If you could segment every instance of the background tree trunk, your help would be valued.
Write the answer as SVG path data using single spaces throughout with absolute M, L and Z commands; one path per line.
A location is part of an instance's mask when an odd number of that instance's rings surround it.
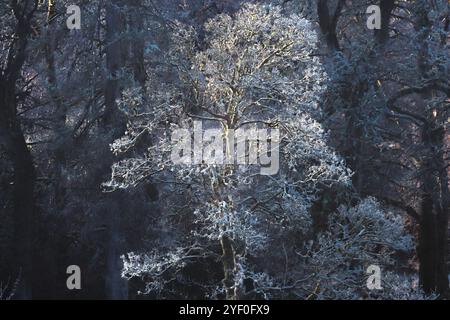
M 112 0 L 107 4 L 106 11 L 106 51 L 107 79 L 105 85 L 105 113 L 103 118 L 104 124 L 105 135 L 111 142 L 121 136 L 125 130 L 125 123 L 124 118 L 117 106 L 116 100 L 119 96 L 121 88 L 121 79 L 125 70 L 127 54 L 128 53 L 127 42 L 125 38 L 126 25 L 125 2 L 121 0 Z M 111 210 L 103 216 L 108 220 L 104 222 L 108 229 L 105 250 L 105 260 L 106 266 L 105 283 L 106 297 L 109 299 L 126 299 L 128 295 L 127 284 L 125 280 L 121 278 L 120 240 L 120 233 L 121 197 L 117 195 L 106 195 L 105 200 L 112 204 Z M 113 161 L 112 154 L 107 150 L 107 160 L 104 168 L 108 170 Z M 106 174 L 102 180 L 106 180 Z

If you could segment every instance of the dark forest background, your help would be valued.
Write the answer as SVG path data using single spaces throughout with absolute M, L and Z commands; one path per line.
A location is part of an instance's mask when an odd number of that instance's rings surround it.
M 271 1 L 209 0 L 97 0 L 1 0 L 0 8 L 0 299 L 53 299 L 230 298 L 361 299 L 368 298 L 394 299 L 449 298 L 449 155 L 450 57 L 449 46 L 450 10 L 448 1 L 370 0 L 275 0 Z M 227 13 L 233 20 L 247 2 L 279 9 L 282 15 L 294 14 L 309 20 L 319 42 L 312 54 L 327 72 L 326 88 L 317 95 L 321 111 L 313 117 L 329 134 L 327 142 L 343 159 L 351 172 L 351 186 L 323 185 L 317 188 L 308 211 L 312 218 L 312 231 L 298 240 L 293 231 L 268 247 L 262 256 L 249 254 L 256 271 L 243 275 L 242 285 L 248 295 L 231 290 L 230 277 L 237 283 L 238 249 L 221 242 L 222 248 L 208 244 L 208 257 L 187 265 L 171 266 L 173 275 L 156 284 L 154 260 L 135 273 L 122 275 L 124 260 L 120 257 L 130 252 L 149 252 L 174 241 L 164 214 L 171 205 L 161 184 L 147 176 L 113 190 L 105 190 L 105 183 L 111 179 L 111 166 L 130 155 L 112 153 L 111 144 L 133 130 L 133 121 L 121 106 L 122 93 L 131 87 L 138 88 L 143 96 L 152 97 L 170 90 L 161 84 L 172 84 L 182 78 L 177 68 L 169 69 L 165 64 L 184 43 L 173 41 L 180 24 L 196 33 L 193 48 L 199 53 L 211 44 L 211 33 L 218 35 L 204 25 L 211 19 Z M 358 256 L 366 262 L 387 254 L 382 244 L 376 245 L 374 238 L 383 240 L 384 214 L 390 219 L 401 219 L 406 233 L 413 241 L 412 249 L 389 252 L 389 267 L 382 268 L 403 279 L 394 287 L 377 296 L 364 292 L 364 283 L 353 283 L 359 273 L 364 282 L 367 263 L 359 267 Z M 380 215 L 380 224 L 370 215 L 366 227 L 359 225 L 355 237 L 373 229 L 354 250 L 345 234 L 352 236 L 353 212 L 366 214 L 369 209 Z M 82 269 L 82 290 L 68 290 L 66 267 L 77 264 Z M 68 30 L 66 8 L 72 3 L 81 7 L 81 30 Z M 378 4 L 381 10 L 381 29 L 367 29 L 367 6 Z M 323 256 L 327 239 L 332 242 L 333 234 L 342 238 L 342 255 Z M 184 231 L 191 223 L 178 217 L 176 237 L 185 239 Z M 190 113 L 201 114 L 193 99 L 182 98 Z M 303 263 L 317 271 L 285 271 Z M 225 289 L 209 296 L 210 287 L 222 283 Z M 142 151 L 153 141 L 149 138 L 135 147 Z M 333 213 L 345 211 L 343 220 L 335 220 Z M 332 226 L 350 225 L 338 232 Z M 227 248 L 232 248 L 234 256 L 227 257 Z M 339 268 L 327 274 L 331 264 Z M 263 277 L 263 273 L 271 275 L 273 282 Z M 369 248 L 364 239 L 374 240 Z M 278 230 L 268 234 L 278 238 Z M 321 277 L 312 281 L 308 274 Z

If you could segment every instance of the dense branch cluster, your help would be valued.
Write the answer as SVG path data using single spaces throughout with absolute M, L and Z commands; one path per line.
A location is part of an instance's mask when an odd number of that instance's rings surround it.
M 127 151 L 145 137 L 151 143 L 141 156 L 128 158 L 114 164 L 112 180 L 104 185 L 108 188 L 129 188 L 147 179 L 161 184 L 163 192 L 163 220 L 179 237 L 169 245 L 145 254 L 130 253 L 124 256 L 124 276 L 128 278 L 138 277 L 146 279 L 146 294 L 154 291 L 161 296 L 175 282 L 183 283 L 184 270 L 199 260 L 222 259 L 225 276 L 222 284 L 205 282 L 204 295 L 226 294 L 228 298 L 251 297 L 269 298 L 285 296 L 306 297 L 313 293 L 319 298 L 362 297 L 364 289 L 365 268 L 371 264 L 390 266 L 394 252 L 412 250 L 411 241 L 403 230 L 402 221 L 385 212 L 374 199 L 362 200 L 355 208 L 343 206 L 330 216 L 327 229 L 315 238 L 312 234 L 311 208 L 323 190 L 339 186 L 350 190 L 352 173 L 328 143 L 327 134 L 318 122 L 322 112 L 318 103 L 325 88 L 328 77 L 315 54 L 317 37 L 309 22 L 299 16 L 282 14 L 279 8 L 249 4 L 234 16 L 220 15 L 207 23 L 204 48 L 195 48 L 195 35 L 179 26 L 181 31 L 174 36 L 185 41 L 174 41 L 170 67 L 178 71 L 177 87 L 171 82 L 161 90 L 161 97 L 124 93 L 119 103 L 127 110 L 140 110 L 133 113 L 128 111 L 129 128 L 126 135 L 112 144 L 113 152 Z M 223 166 L 204 164 L 185 166 L 171 164 L 169 155 L 173 145 L 168 128 L 179 128 L 201 118 L 210 127 L 220 126 L 226 130 L 237 128 L 253 121 L 264 127 L 280 129 L 280 172 L 273 176 L 261 176 L 248 166 L 228 164 Z M 283 261 L 284 269 L 272 261 Z M 281 256 L 279 247 L 283 247 L 284 252 Z M 320 284 L 321 290 L 313 289 Z

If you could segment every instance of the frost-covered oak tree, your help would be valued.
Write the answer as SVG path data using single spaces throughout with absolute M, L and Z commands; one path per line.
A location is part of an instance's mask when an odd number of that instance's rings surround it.
M 319 263 L 333 263 L 337 256 L 330 246 L 339 227 L 345 228 L 340 221 L 318 238 L 312 234 L 310 208 L 322 190 L 335 186 L 350 187 L 351 174 L 340 157 L 327 144 L 327 135 L 316 120 L 321 114 L 319 103 L 327 78 L 316 52 L 317 36 L 311 23 L 298 15 L 284 15 L 277 6 L 246 5 L 233 16 L 220 15 L 206 23 L 204 38 L 199 38 L 191 28 L 179 25 L 173 34 L 170 52 L 148 70 L 148 89 L 138 88 L 125 90 L 119 103 L 128 120 L 128 129 L 125 136 L 113 143 L 112 150 L 124 158 L 112 167 L 112 179 L 104 185 L 107 190 L 127 189 L 149 181 L 159 186 L 161 210 L 161 238 L 152 244 L 155 249 L 146 253 L 130 253 L 124 256 L 123 276 L 127 278 L 139 277 L 145 281 L 145 293 L 183 297 L 182 286 L 196 287 L 205 296 L 228 299 L 292 297 L 305 298 L 313 294 L 322 297 L 335 291 L 323 290 L 323 295 L 318 294 L 317 285 L 327 277 Z M 229 133 L 240 129 L 279 130 L 279 143 L 262 138 L 245 149 L 246 158 L 268 147 L 269 154 L 279 154 L 279 171 L 272 175 L 262 175 L 259 167 L 235 163 L 218 164 L 208 160 L 211 155 L 207 146 L 215 142 L 204 137 L 204 160 L 190 166 L 172 163 L 172 148 L 181 141 L 170 137 L 173 130 L 190 128 L 200 120 L 204 129 L 221 129 L 226 157 L 236 151 Z M 381 229 L 368 235 L 376 240 L 395 227 L 399 227 L 383 245 L 390 247 L 403 236 L 401 226 L 389 224 L 381 211 L 363 213 L 378 222 Z M 365 237 L 348 243 L 354 251 L 378 251 Z M 338 281 L 345 281 L 345 274 L 355 261 L 348 259 L 346 263 L 337 265 Z M 349 219 L 354 217 L 355 209 L 348 209 Z M 391 249 L 379 254 L 389 256 Z M 363 232 L 356 236 L 364 237 Z

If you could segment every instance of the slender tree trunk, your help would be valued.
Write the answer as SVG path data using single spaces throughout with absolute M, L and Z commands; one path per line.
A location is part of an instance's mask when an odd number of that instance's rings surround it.
M 47 78 L 49 85 L 48 91 L 55 111 L 54 150 L 53 154 L 54 168 L 53 175 L 54 197 L 54 207 L 59 214 L 64 209 L 67 190 L 63 171 L 67 161 L 67 157 L 66 152 L 72 143 L 71 139 L 72 137 L 66 124 L 67 116 L 67 107 L 65 103 L 62 103 L 57 81 L 55 60 L 56 42 L 56 30 L 49 24 L 47 31 L 48 42 L 45 46 L 45 57 L 47 65 Z
M 30 299 L 32 296 L 32 288 L 31 284 L 32 274 L 32 250 L 34 218 L 34 193 L 35 173 L 32 158 L 24 137 L 20 124 L 15 117 L 16 104 L 15 93 L 15 84 L 10 84 L 0 83 L 1 90 L 0 95 L 0 100 L 4 106 L 0 115 L 0 133 L 5 143 L 7 152 L 12 162 L 14 171 L 13 208 L 14 206 L 13 216 L 14 236 L 13 240 L 15 261 L 14 266 L 15 276 L 20 279 L 19 285 L 14 297 L 18 299 Z
M 426 293 L 436 292 L 444 296 L 448 293 L 449 285 L 447 268 L 448 246 L 448 220 L 449 200 L 448 180 L 444 158 L 445 135 L 444 130 L 438 129 L 433 129 L 426 125 L 424 125 L 423 142 L 427 148 L 423 163 L 422 198 L 422 216 L 420 228 L 418 256 L 419 254 L 420 268 L 419 272 L 421 285 Z
M 421 215 L 421 219 L 419 235 L 418 257 L 420 262 L 419 275 L 421 285 L 425 292 L 430 293 L 436 289 L 436 280 L 437 282 L 436 273 L 437 269 L 436 262 L 437 250 L 436 246 L 437 238 L 437 230 L 435 212 L 434 212 L 432 195 L 433 191 L 433 180 L 432 182 L 428 173 L 424 178 L 422 184 Z M 430 170 L 429 163 L 424 163 L 424 171 Z
M 109 138 L 111 142 L 121 136 L 125 130 L 125 123 L 124 118 L 117 106 L 116 100 L 119 96 L 121 88 L 121 78 L 124 71 L 128 51 L 127 42 L 124 38 L 124 34 L 126 30 L 125 1 L 121 0 L 113 0 L 108 2 L 106 9 L 106 61 L 108 76 L 105 86 L 105 101 L 104 128 L 105 136 Z M 126 281 L 121 278 L 120 240 L 120 217 L 121 197 L 116 195 L 106 195 L 107 201 L 111 204 L 112 210 L 106 217 L 108 217 L 104 224 L 108 226 L 107 238 L 105 249 L 105 260 L 106 265 L 105 276 L 105 285 L 106 297 L 109 299 L 127 299 L 128 293 Z M 112 155 L 109 150 L 105 153 L 110 155 L 105 164 L 108 169 L 113 161 Z
M 106 215 L 110 220 L 108 227 L 106 253 L 106 273 L 105 277 L 106 293 L 108 299 L 119 300 L 117 299 L 123 300 L 128 298 L 128 282 L 121 278 L 122 264 L 120 248 L 120 215 L 127 212 L 121 208 L 120 201 L 115 201 L 118 207 L 110 208 Z
M 16 294 L 18 298 L 29 299 L 32 297 L 32 254 L 33 256 L 32 245 L 34 236 L 33 231 L 35 223 L 34 209 L 34 193 L 35 173 L 32 158 L 20 128 L 13 128 L 12 141 L 13 145 L 12 156 L 14 167 L 14 194 L 13 198 L 14 208 L 14 226 L 15 234 L 14 241 L 16 248 L 16 252 L 17 264 L 20 268 L 21 284 Z
M 346 126 L 345 145 L 345 149 L 344 154 L 348 162 L 349 166 L 353 171 L 352 182 L 357 191 L 362 194 L 366 194 L 366 183 L 369 179 L 370 176 L 366 169 L 367 164 L 364 161 L 365 153 L 364 155 L 365 139 L 364 134 L 365 114 L 368 111 L 361 107 L 361 101 L 368 89 L 368 85 L 367 80 L 360 80 L 358 84 L 344 92 L 345 98 L 349 105 L 349 109 L 345 113 L 345 117 L 347 122 Z
M 381 29 L 379 30 L 375 30 L 375 34 L 377 42 L 380 44 L 385 44 L 389 38 L 389 24 L 392 12 L 395 7 L 395 1 L 393 0 L 380 0 L 381 22 Z
M 26 51 L 31 30 L 31 21 L 37 8 L 37 0 L 22 2 L 10 1 L 10 3 L 16 22 L 14 33 L 14 40 L 10 45 L 5 69 L 0 74 L 0 136 L 4 142 L 8 154 L 11 160 L 14 171 L 13 206 L 14 206 L 13 216 L 14 238 L 13 236 L 15 274 L 20 280 L 14 296 L 17 299 L 32 299 L 32 250 L 35 206 L 34 198 L 35 171 L 31 154 L 29 149 L 17 115 L 18 102 L 16 95 L 16 85 L 21 73 L 26 57 Z
M 127 54 L 126 42 L 124 39 L 124 35 L 126 28 L 126 21 L 124 12 L 124 2 L 121 0 L 112 0 L 107 4 L 106 11 L 106 50 L 107 80 L 105 84 L 105 108 L 104 121 L 107 128 L 113 139 L 117 138 L 122 135 L 125 128 L 123 117 L 117 107 L 116 100 L 120 91 L 120 80 L 124 71 Z
M 144 57 L 145 43 L 144 38 L 142 33 L 145 29 L 144 24 L 144 13 L 142 12 L 142 8 L 140 8 L 140 0 L 131 0 L 130 2 L 133 8 L 132 12 L 132 16 L 130 22 L 131 31 L 133 34 L 133 38 L 131 42 L 131 62 L 133 71 L 134 79 L 141 87 L 145 89 L 145 82 L 147 77 L 144 64 Z
M 222 261 L 224 273 L 224 278 L 222 281 L 225 288 L 226 296 L 227 300 L 239 300 L 238 293 L 238 288 L 235 287 L 235 282 L 236 262 L 235 251 L 231 240 L 226 236 L 222 236 L 220 240 L 221 245 L 222 249 Z
M 448 263 L 448 231 L 449 209 L 450 205 L 449 198 L 449 192 L 447 172 L 441 174 L 440 182 L 441 188 L 441 200 L 440 207 L 437 214 L 437 236 L 438 240 L 437 259 L 437 275 L 438 273 L 437 282 L 437 291 L 444 295 L 449 295 Z

